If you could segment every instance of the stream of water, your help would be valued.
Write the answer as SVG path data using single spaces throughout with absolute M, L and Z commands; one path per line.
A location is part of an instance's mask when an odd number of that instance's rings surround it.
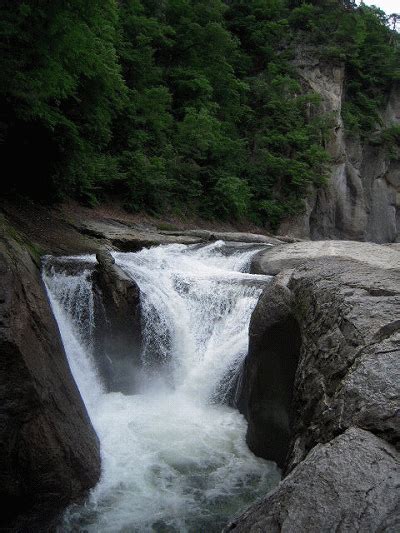
M 176 245 L 160 246 L 134 253 L 113 253 L 117 264 L 138 283 L 141 293 L 143 340 L 139 386 L 133 395 L 105 391 L 93 356 L 94 304 L 90 264 L 95 262 L 94 256 L 47 259 L 43 275 L 53 312 L 58 323 L 71 370 L 101 443 L 102 473 L 100 481 L 84 504 L 69 507 L 59 531 L 117 532 L 219 532 L 227 520 L 257 497 L 265 493 L 279 481 L 280 474 L 275 464 L 255 457 L 245 443 L 246 422 L 239 412 L 227 404 L 237 381 L 248 346 L 248 328 L 251 314 L 268 277 L 246 274 L 252 257 L 261 247 L 238 245 L 230 246 L 220 241 L 209 245 Z M 51 261 L 76 263 L 76 269 L 51 268 Z

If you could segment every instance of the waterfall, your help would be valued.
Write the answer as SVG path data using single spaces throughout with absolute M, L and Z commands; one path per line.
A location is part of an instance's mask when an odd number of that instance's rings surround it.
M 219 241 L 209 245 L 175 245 L 161 246 L 134 253 L 114 253 L 115 262 L 140 286 L 144 342 L 141 356 L 140 385 L 135 394 L 107 393 L 103 388 L 93 355 L 92 336 L 94 325 L 93 297 L 91 275 L 96 259 L 92 256 L 45 259 L 43 276 L 53 311 L 58 323 L 70 367 L 101 443 L 102 465 L 101 479 L 84 505 L 74 505 L 66 512 L 61 531 L 118 532 L 208 532 L 219 531 L 228 518 L 257 497 L 265 493 L 279 481 L 279 472 L 275 464 L 256 457 L 249 451 L 245 442 L 246 423 L 242 415 L 228 404 L 247 350 L 249 319 L 268 277 L 246 274 L 252 256 L 262 247 L 236 244 L 231 246 Z M 76 268 L 62 268 L 62 263 L 75 264 Z

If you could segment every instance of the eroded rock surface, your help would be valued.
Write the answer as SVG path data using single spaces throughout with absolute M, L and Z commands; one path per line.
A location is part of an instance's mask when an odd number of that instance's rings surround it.
M 187 235 L 180 235 L 176 236 L 159 233 L 155 231 L 138 231 L 138 229 L 122 222 L 109 220 L 97 221 L 85 221 L 80 224 L 76 225 L 77 230 L 81 233 L 99 240 L 103 246 L 107 243 L 113 247 L 123 252 L 135 252 L 144 247 L 148 247 L 163 244 L 171 244 L 175 243 L 182 244 L 194 244 L 202 242 L 203 238 Z
M 372 243 L 362 243 L 351 241 L 314 241 L 310 242 L 301 242 L 290 244 L 271 247 L 257 254 L 252 261 L 251 271 L 256 274 L 262 274 L 275 275 L 283 270 L 297 267 L 312 259 L 325 258 L 341 258 L 353 260 L 362 263 L 366 263 L 372 266 L 384 269 L 400 269 L 400 255 L 397 249 L 391 246 L 383 246 Z
M 299 365 L 296 373 L 294 398 L 295 416 L 293 438 L 288 457 L 288 469 L 298 463 L 316 443 L 328 441 L 348 427 L 357 426 L 369 430 L 394 444 L 400 442 L 400 270 L 386 270 L 342 259 L 319 259 L 307 263 L 294 272 L 289 284 L 293 299 L 293 310 L 301 329 L 302 341 Z
M 399 455 L 400 435 L 400 269 L 398 262 L 399 252 L 391 247 L 358 243 L 309 243 L 309 258 L 301 243 L 266 251 L 257 258 L 257 273 L 270 274 L 285 268 L 264 291 L 251 319 L 249 351 L 245 367 L 241 406 L 248 420 L 247 442 L 254 452 L 275 460 L 283 466 L 285 477 L 276 490 L 259 503 L 254 505 L 236 522 L 238 531 L 397 531 L 400 523 L 399 495 L 400 491 Z M 281 375 L 294 378 L 293 382 L 282 380 Z M 302 341 L 296 341 L 296 324 Z M 294 372 L 292 365 L 297 356 L 298 364 Z
M 139 359 L 141 347 L 140 289 L 134 280 L 127 275 L 115 262 L 111 254 L 106 251 L 101 251 L 96 254 L 97 265 L 93 273 L 93 277 L 95 297 L 95 319 L 94 342 L 95 355 L 102 378 L 108 390 L 129 393 L 133 392 L 132 387 L 138 377 Z
M 26 531 L 44 531 L 44 523 L 51 519 L 69 503 L 81 497 L 98 481 L 100 473 L 99 443 L 69 368 L 61 342 L 57 326 L 54 320 L 41 283 L 36 250 L 2 219 L 0 229 L 0 463 L 0 488 L 2 507 L 0 527 Z
M 274 237 L 251 233 L 239 232 L 221 232 L 205 230 L 198 230 L 177 231 L 163 231 L 162 234 L 169 236 L 177 236 L 197 238 L 201 239 L 204 241 L 212 241 L 223 240 L 229 242 L 252 243 L 273 244 L 279 244 L 283 242 L 284 237 L 274 238 Z
M 307 239 L 349 239 L 382 243 L 400 240 L 400 180 L 399 147 L 394 158 L 389 148 L 379 141 L 380 131 L 376 131 L 374 135 L 375 142 L 361 139 L 354 132 L 347 135 L 342 116 L 346 78 L 344 67 L 319 61 L 313 52 L 312 47 L 298 46 L 293 64 L 307 89 L 312 90 L 321 96 L 321 111 L 328 114 L 333 120 L 331 135 L 326 147 L 332 159 L 332 165 L 328 183 L 317 190 L 310 190 L 305 203 L 305 209 L 302 214 L 284 221 L 281 225 L 280 232 Z M 393 84 L 391 93 L 387 99 L 386 106 L 381 110 L 378 128 L 382 131 L 400 123 L 400 84 Z
M 355 428 L 350 429 L 327 444 L 318 444 L 306 457 L 266 498 L 260 500 L 231 523 L 225 530 L 237 533 L 262 533 L 296 532 L 300 533 L 361 532 L 369 533 L 378 532 L 389 532 L 394 533 L 400 529 L 400 501 L 399 497 L 400 475 L 400 458 L 398 452 L 389 444 L 368 432 Z

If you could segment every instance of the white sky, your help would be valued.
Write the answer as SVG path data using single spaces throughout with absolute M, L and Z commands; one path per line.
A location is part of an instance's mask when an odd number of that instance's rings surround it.
M 400 11 L 400 0 L 364 0 L 365 5 L 374 5 L 378 7 L 384 11 L 388 15 L 392 13 L 399 13 Z

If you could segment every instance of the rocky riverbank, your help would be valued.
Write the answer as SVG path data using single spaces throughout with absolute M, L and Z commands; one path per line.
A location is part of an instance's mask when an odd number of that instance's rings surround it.
M 170 243 L 193 244 L 221 239 L 232 241 L 278 244 L 284 242 L 293 242 L 297 240 L 286 236 L 273 237 L 261 229 L 249 224 L 233 226 L 227 223 L 197 219 L 179 219 L 173 216 L 167 222 L 150 216 L 129 214 L 117 206 L 101 207 L 91 209 L 71 202 L 50 208 L 45 206 L 28 204 L 23 202 L 19 204 L 3 202 L 0 206 L 0 211 L 13 227 L 25 236 L 36 248 L 39 255 L 64 255 L 94 253 L 104 249 L 113 249 L 125 252 L 136 251 L 143 247 Z
M 254 259 L 252 268 L 259 273 L 278 274 L 262 296 L 252 318 L 250 329 L 250 343 L 240 404 L 249 422 L 247 439 L 250 447 L 257 453 L 276 460 L 284 469 L 285 477 L 276 489 L 230 524 L 228 531 L 396 531 L 400 525 L 399 491 L 400 481 L 400 327 L 400 253 L 394 249 L 373 244 L 338 242 L 305 243 L 274 247 Z

